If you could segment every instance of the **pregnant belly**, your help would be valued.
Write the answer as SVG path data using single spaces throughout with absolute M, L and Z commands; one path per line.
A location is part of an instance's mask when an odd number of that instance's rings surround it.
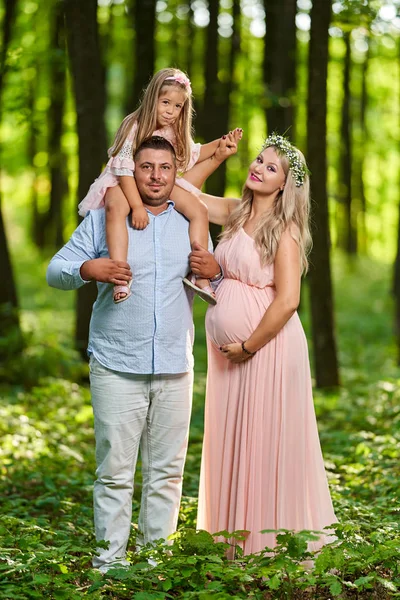
M 217 305 L 208 309 L 206 316 L 206 331 L 211 341 L 218 347 L 224 344 L 244 341 L 250 336 L 259 323 L 271 301 L 273 292 L 271 288 L 261 289 L 246 285 L 238 281 L 229 279 L 223 281 L 218 290 L 217 299 Z

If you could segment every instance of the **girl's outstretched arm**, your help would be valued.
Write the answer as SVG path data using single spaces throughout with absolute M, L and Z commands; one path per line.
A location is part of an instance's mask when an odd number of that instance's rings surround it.
M 196 188 L 200 189 L 208 177 L 229 157 L 233 155 L 237 152 L 237 137 L 233 134 L 228 134 L 219 140 L 214 154 L 205 160 L 199 161 L 189 170 L 183 175 L 183 178 L 193 184 Z

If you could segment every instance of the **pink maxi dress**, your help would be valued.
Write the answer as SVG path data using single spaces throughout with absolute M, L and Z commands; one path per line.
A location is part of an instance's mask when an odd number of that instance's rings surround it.
M 273 264 L 261 268 L 258 250 L 252 238 L 241 228 L 234 236 L 218 245 L 215 255 L 226 276 L 217 290 L 217 305 L 208 308 L 206 319 L 208 354 L 208 368 L 205 415 L 205 428 L 201 470 L 197 527 L 211 532 L 245 530 L 249 531 L 241 545 L 246 555 L 275 545 L 275 535 L 259 533 L 265 529 L 321 530 L 337 521 L 331 501 L 319 439 L 313 401 L 307 342 L 298 314 L 294 314 L 278 334 L 252 358 L 241 364 L 233 364 L 218 350 L 221 344 L 245 341 L 256 328 L 275 296 Z M 323 535 L 318 542 L 308 544 L 311 551 L 334 538 Z
M 105 168 L 100 175 L 90 187 L 88 193 L 78 206 L 79 215 L 84 217 L 89 210 L 94 210 L 104 206 L 104 199 L 108 188 L 118 185 L 120 176 L 134 176 L 135 167 L 132 150 L 134 141 L 138 127 L 135 121 L 132 128 L 119 152 L 116 156 L 110 158 Z M 175 133 L 172 126 L 167 126 L 153 132 L 153 135 L 163 137 L 169 141 L 174 147 L 176 142 Z M 186 170 L 192 168 L 199 158 L 201 145 L 195 143 L 191 139 L 191 154 L 189 163 Z M 181 177 L 176 177 L 176 184 L 185 189 L 198 195 L 200 192 L 197 188 Z

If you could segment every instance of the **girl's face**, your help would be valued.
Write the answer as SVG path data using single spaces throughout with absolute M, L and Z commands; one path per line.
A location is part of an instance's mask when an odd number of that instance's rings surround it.
M 274 147 L 268 147 L 261 153 L 257 157 L 250 165 L 248 175 L 246 182 L 246 186 L 253 191 L 262 195 L 270 195 L 282 190 L 285 184 L 286 176 L 279 157 L 276 153 Z
M 174 125 L 178 119 L 186 99 L 185 93 L 172 86 L 162 88 L 157 105 L 157 126 L 160 128 L 170 125 Z

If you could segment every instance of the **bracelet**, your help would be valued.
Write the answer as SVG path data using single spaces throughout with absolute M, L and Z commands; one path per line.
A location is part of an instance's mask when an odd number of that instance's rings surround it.
M 210 278 L 209 279 L 210 282 L 214 282 L 218 280 L 222 277 L 222 273 L 220 270 L 216 275 Z
M 244 340 L 241 344 L 241 347 L 243 351 L 247 354 L 251 356 L 253 356 L 257 353 L 256 352 L 252 352 L 245 348 L 244 343 L 245 343 Z

